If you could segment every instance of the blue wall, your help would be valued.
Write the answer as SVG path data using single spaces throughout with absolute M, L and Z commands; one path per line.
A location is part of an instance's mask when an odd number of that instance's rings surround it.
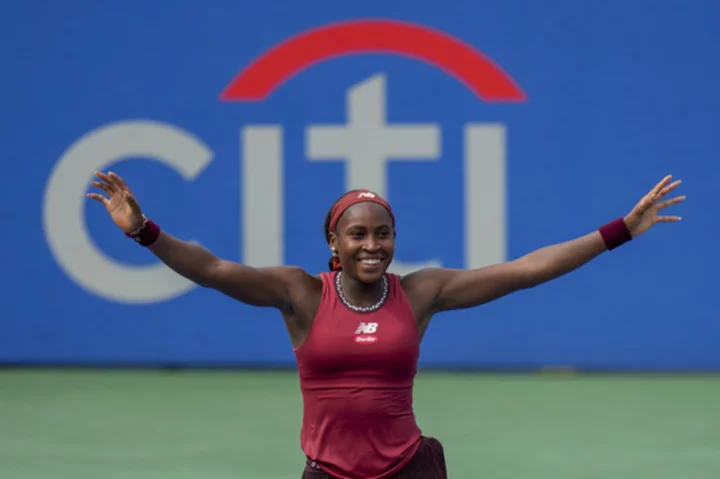
M 684 222 L 663 226 L 563 278 L 476 309 L 436 316 L 423 345 L 422 364 L 431 366 L 531 367 L 565 365 L 589 368 L 673 370 L 720 370 L 720 315 L 717 196 L 720 177 L 719 4 L 711 0 L 611 2 L 456 1 L 334 2 L 242 2 L 177 2 L 169 9 L 157 2 L 116 2 L 112 7 L 82 0 L 56 3 L 29 1 L 6 6 L 0 21 L 2 59 L 0 127 L 3 274 L 0 278 L 0 362 L 31 363 L 293 364 L 293 355 L 279 314 L 247 307 L 211 291 L 190 288 L 164 271 L 137 273 L 137 267 L 153 268 L 154 257 L 119 234 L 100 205 L 83 200 L 94 160 L 105 160 L 130 183 L 147 213 L 174 235 L 198 241 L 222 257 L 259 264 L 275 259 L 319 272 L 329 257 L 320 229 L 329 204 L 364 173 L 351 174 L 343 158 L 312 160 L 309 126 L 343 125 L 348 121 L 352 90 L 371 109 L 385 107 L 387 124 L 425 125 L 428 144 L 366 180 L 383 189 L 399 215 L 398 259 L 416 265 L 433 259 L 448 267 L 473 267 L 488 261 L 517 257 L 538 247 L 579 236 L 628 211 L 655 182 L 668 172 L 681 179 L 688 201 L 677 210 Z M 320 27 L 358 19 L 394 20 L 418 26 L 420 34 L 456 39 L 476 50 L 472 55 L 422 37 L 378 31 L 364 34 L 369 51 L 315 62 L 289 76 L 264 98 L 226 100 L 221 94 L 238 74 L 281 42 Z M 311 47 L 302 44 L 276 64 L 285 67 L 344 38 L 342 32 Z M 473 91 L 498 85 L 484 59 L 518 89 L 514 95 Z M 472 153 L 467 133 L 474 128 L 490 133 Z M 464 163 L 474 158 L 481 164 L 471 182 Z M 261 195 L 268 194 L 268 225 L 256 214 L 267 203 Z M 186 159 L 187 179 L 174 169 L 182 157 Z M 360 142 L 349 154 L 372 156 Z M 170 149 L 159 162 L 150 146 Z M 424 59 L 438 52 L 447 65 Z M 394 54 L 396 48 L 416 50 L 411 56 Z M 118 138 L 91 135 L 116 131 Z M 464 218 L 479 218 L 474 228 Z

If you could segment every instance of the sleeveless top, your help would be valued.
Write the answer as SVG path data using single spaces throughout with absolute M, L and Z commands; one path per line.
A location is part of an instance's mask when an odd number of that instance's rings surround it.
M 387 300 L 378 310 L 368 313 L 355 312 L 342 304 L 335 287 L 336 272 L 321 274 L 323 284 L 321 301 L 307 338 L 295 351 L 303 400 L 303 418 L 301 434 L 301 446 L 307 457 L 329 474 L 340 479 L 383 479 L 396 474 L 412 457 L 420 445 L 421 431 L 416 423 L 412 402 L 412 392 L 419 354 L 419 340 L 416 321 L 397 275 L 387 274 L 389 290 Z

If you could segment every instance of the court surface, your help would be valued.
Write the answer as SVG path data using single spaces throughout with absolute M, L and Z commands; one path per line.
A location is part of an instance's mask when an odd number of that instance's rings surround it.
M 270 479 L 299 478 L 304 460 L 299 448 L 301 401 L 295 372 L 215 371 L 72 370 L 0 369 L 0 479 L 237 479 L 241 478 Z M 419 373 L 416 384 L 416 411 L 423 433 L 440 438 L 445 446 L 450 478 L 539 479 L 715 479 L 720 477 L 720 376 L 648 376 L 439 373 Z

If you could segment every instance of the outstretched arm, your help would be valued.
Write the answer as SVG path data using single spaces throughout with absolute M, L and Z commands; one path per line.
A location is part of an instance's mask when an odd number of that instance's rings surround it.
M 510 262 L 472 270 L 428 269 L 419 271 L 404 278 L 406 292 L 416 298 L 426 298 L 424 306 L 431 313 L 447 310 L 467 308 L 479 305 L 521 289 L 530 288 L 566 274 L 580 267 L 610 248 L 615 247 L 622 239 L 622 235 L 628 235 L 626 239 L 634 238 L 644 233 L 659 222 L 674 222 L 681 219 L 677 216 L 659 216 L 658 211 L 684 200 L 684 196 L 660 202 L 662 198 L 679 185 L 680 181 L 670 183 L 672 177 L 668 176 L 655 186 L 624 219 L 615 221 L 612 225 L 570 241 L 542 248 Z
M 112 172 L 108 174 L 96 173 L 97 181 L 91 184 L 107 193 L 107 197 L 96 193 L 89 193 L 88 197 L 97 200 L 105 206 L 114 222 L 126 233 L 139 232 L 151 243 L 147 246 L 158 258 L 177 273 L 201 286 L 213 288 L 242 302 L 253 305 L 275 307 L 282 310 L 290 308 L 295 291 L 307 284 L 310 276 L 299 268 L 289 267 L 254 268 L 219 258 L 201 246 L 178 239 L 164 232 L 159 233 L 150 231 L 154 226 L 151 222 L 146 224 L 140 207 L 136 199 L 122 178 Z
M 300 287 L 303 281 L 309 278 L 308 274 L 298 267 L 283 266 L 263 268 L 255 268 L 219 258 L 201 246 L 184 241 L 162 232 L 158 238 L 149 248 L 156 256 L 175 272 L 201 286 L 214 289 L 249 305 L 274 307 L 284 311 L 291 306 L 293 294 L 292 287 Z

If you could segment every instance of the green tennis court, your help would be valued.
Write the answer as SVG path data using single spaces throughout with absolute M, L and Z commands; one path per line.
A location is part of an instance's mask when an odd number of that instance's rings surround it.
M 295 372 L 213 371 L 151 371 L 10 369 L 0 371 L 0 479 L 147 479 L 223 478 L 283 479 L 300 477 L 304 458 L 299 449 L 301 402 Z M 711 479 L 720 477 L 720 379 L 710 376 L 513 375 L 424 373 L 417 377 L 416 410 L 423 432 L 440 438 L 445 445 L 450 478 L 619 479 Z

